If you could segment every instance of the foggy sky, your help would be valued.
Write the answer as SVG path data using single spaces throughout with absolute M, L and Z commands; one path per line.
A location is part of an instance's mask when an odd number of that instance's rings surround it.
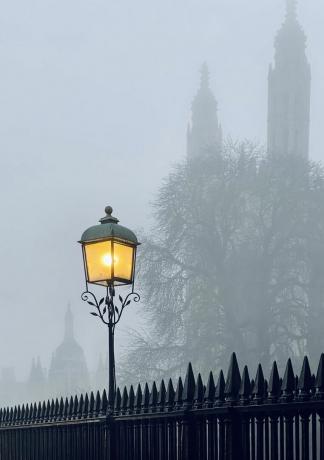
M 225 135 L 237 139 L 248 138 L 264 145 L 266 138 L 267 74 L 273 55 L 274 36 L 284 19 L 285 0 L 166 0 L 162 1 L 56 0 L 11 0 L 0 5 L 0 98 L 1 234 L 0 261 L 0 367 L 15 365 L 19 378 L 25 378 L 33 356 L 40 356 L 44 365 L 48 366 L 51 353 L 63 337 L 63 318 L 67 303 L 71 302 L 76 324 L 76 337 L 84 348 L 91 368 L 96 367 L 99 350 L 106 351 L 105 329 L 88 314 L 88 307 L 79 298 L 84 286 L 80 247 L 77 243 L 83 230 L 102 217 L 105 204 L 111 204 L 122 223 L 134 229 L 148 228 L 150 221 L 150 204 L 162 178 L 185 153 L 186 125 L 189 119 L 191 102 L 199 86 L 199 69 L 203 61 L 207 61 L 211 74 L 211 86 L 219 103 L 219 116 Z M 321 142 L 324 96 L 324 71 L 323 54 L 324 32 L 324 4 L 322 0 L 299 1 L 298 15 L 308 37 L 308 56 L 312 70 L 311 133 L 311 159 L 324 160 Z M 136 305 L 124 317 L 116 336 L 118 350 L 126 342 L 128 329 L 136 324 L 140 311 Z

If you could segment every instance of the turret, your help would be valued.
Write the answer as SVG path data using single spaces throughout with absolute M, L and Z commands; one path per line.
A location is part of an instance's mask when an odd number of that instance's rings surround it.
M 311 74 L 310 67 L 306 54 L 306 36 L 297 19 L 297 5 L 295 0 L 287 0 L 286 9 L 286 18 L 276 37 L 275 44 L 275 54 L 274 65 L 270 65 L 268 85 L 268 152 L 272 155 L 293 155 L 307 159 L 309 154 L 310 108 Z
M 191 121 L 188 126 L 187 135 L 187 155 L 189 160 L 198 157 L 203 154 L 211 148 L 221 149 L 222 143 L 222 130 L 218 120 L 218 107 L 217 102 L 209 86 L 209 72 L 206 62 L 201 69 L 201 74 L 200 87 L 196 95 L 192 104 L 192 114 Z

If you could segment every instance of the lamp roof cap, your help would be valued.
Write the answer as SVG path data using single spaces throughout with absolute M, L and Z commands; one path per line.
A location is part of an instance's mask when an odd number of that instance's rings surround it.
M 129 229 L 123 226 L 119 225 L 119 221 L 116 217 L 112 216 L 113 208 L 110 206 L 106 206 L 105 211 L 106 215 L 99 220 L 100 224 L 93 226 L 89 228 L 82 234 L 81 238 L 80 243 L 85 243 L 94 241 L 99 240 L 103 240 L 111 238 L 114 238 L 137 245 L 139 244 L 136 235 Z

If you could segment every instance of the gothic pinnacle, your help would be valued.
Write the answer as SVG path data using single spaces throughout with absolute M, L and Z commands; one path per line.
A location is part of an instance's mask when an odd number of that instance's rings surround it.
M 206 62 L 204 62 L 201 69 L 201 88 L 209 88 L 209 70 Z
M 291 19 L 295 19 L 297 15 L 297 0 L 286 0 L 286 4 L 287 18 Z

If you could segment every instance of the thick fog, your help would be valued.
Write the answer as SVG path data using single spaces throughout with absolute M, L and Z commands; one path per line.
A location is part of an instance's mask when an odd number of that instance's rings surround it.
M 33 357 L 39 356 L 44 367 L 48 369 L 52 353 L 62 340 L 66 307 L 70 302 L 75 322 L 75 336 L 84 349 L 90 372 L 96 369 L 100 353 L 105 357 L 107 341 L 105 328 L 89 315 L 87 305 L 79 299 L 84 286 L 81 251 L 77 242 L 85 228 L 95 224 L 104 214 L 104 207 L 110 203 L 121 222 L 141 234 L 142 229 L 148 230 L 152 221 L 151 203 L 171 166 L 185 156 L 187 123 L 190 119 L 191 104 L 199 86 L 201 64 L 207 62 L 210 73 L 210 86 L 218 102 L 218 114 L 225 138 L 248 139 L 261 145 L 266 145 L 268 68 L 274 57 L 274 39 L 285 17 L 285 0 L 167 0 L 161 1 L 57 0 L 12 0 L 0 6 L 0 140 L 1 164 L 0 331 L 0 367 L 14 367 L 18 381 L 27 379 Z M 324 95 L 323 43 L 324 3 L 320 0 L 299 0 L 298 17 L 307 36 L 307 54 L 312 74 L 310 158 L 323 161 L 322 135 Z M 116 335 L 117 356 L 128 341 L 130 329 L 143 326 L 136 303 L 126 312 Z

